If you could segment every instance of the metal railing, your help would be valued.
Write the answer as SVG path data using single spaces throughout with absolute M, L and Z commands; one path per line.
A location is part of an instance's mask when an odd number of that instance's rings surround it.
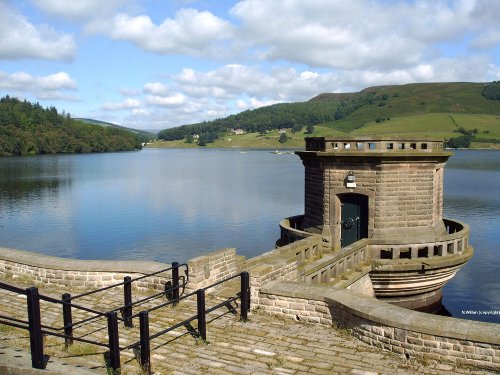
M 132 317 L 139 317 L 140 325 L 140 340 L 122 349 L 127 349 L 140 348 L 140 354 L 139 363 L 143 371 L 147 373 L 151 373 L 150 348 L 150 342 L 159 337 L 182 326 L 186 326 L 192 321 L 197 320 L 197 336 L 206 343 L 207 339 L 207 326 L 206 315 L 240 299 L 240 319 L 245 323 L 248 319 L 248 312 L 250 308 L 250 293 L 249 272 L 242 272 L 239 274 L 225 279 L 204 288 L 196 290 L 196 291 L 140 312 Z M 149 327 L 149 314 L 154 311 L 175 303 L 187 298 L 196 295 L 197 314 L 151 335 Z M 205 291 L 236 278 L 240 278 L 240 290 L 236 295 L 225 300 L 207 309 L 206 304 Z
M 242 321 L 247 321 L 250 307 L 250 296 L 249 275 L 247 271 L 225 279 L 204 288 L 188 294 L 180 296 L 180 288 L 184 291 L 189 278 L 187 265 L 174 262 L 172 267 L 133 279 L 129 275 L 125 277 L 123 282 L 74 296 L 64 292 L 61 300 L 56 299 L 49 296 L 40 295 L 36 286 L 24 289 L 0 282 L 0 288 L 8 291 L 27 296 L 27 303 L 28 321 L 0 315 L 0 323 L 29 331 L 30 341 L 30 348 L 33 368 L 44 369 L 43 336 L 50 335 L 65 339 L 65 347 L 72 345 L 76 341 L 103 347 L 109 349 L 109 367 L 114 371 L 120 368 L 120 351 L 137 347 L 141 347 L 140 365 L 146 371 L 150 372 L 150 341 L 195 320 L 198 322 L 198 337 L 205 341 L 207 337 L 207 328 L 206 315 L 220 308 L 240 299 L 240 316 Z M 149 313 L 169 305 L 176 306 L 180 301 L 195 295 L 197 302 L 197 313 L 191 317 L 185 320 L 152 335 L 149 334 Z M 105 312 L 99 311 L 74 303 L 75 299 L 123 286 L 124 300 L 124 305 Z M 137 281 L 169 270 L 173 271 L 171 283 L 165 283 L 165 291 L 132 302 L 132 283 Z M 207 309 L 204 291 L 239 277 L 241 279 L 240 290 L 237 294 Z M 73 331 L 75 327 L 99 318 L 107 318 L 108 343 L 104 343 L 81 337 L 76 337 Z M 63 317 L 63 326 L 58 328 L 41 324 L 40 300 L 61 305 Z M 125 347 L 119 347 L 119 339 L 118 320 L 123 321 L 126 327 L 133 327 L 133 318 L 139 318 L 140 340 Z M 136 314 L 132 314 L 132 307 L 141 304 L 164 295 L 169 300 Z M 75 322 L 73 320 L 73 310 L 80 310 L 94 315 Z M 186 267 L 185 276 L 179 277 L 179 267 Z M 120 310 L 122 317 L 117 316 Z M 183 283 L 178 283 L 182 277 Z
M 120 367 L 118 337 L 118 320 L 123 320 L 126 327 L 132 327 L 132 307 L 164 295 L 169 299 L 179 298 L 180 289 L 185 287 L 189 278 L 188 265 L 175 262 L 170 267 L 132 279 L 130 276 L 123 277 L 125 281 L 74 296 L 64 292 L 61 300 L 48 296 L 40 295 L 36 287 L 24 289 L 0 282 L 0 288 L 8 291 L 27 296 L 27 303 L 28 321 L 0 315 L 0 323 L 29 331 L 30 339 L 30 348 L 33 368 L 45 369 L 43 349 L 43 335 L 49 335 L 64 338 L 66 347 L 73 344 L 73 340 L 99 346 L 109 349 L 109 365 L 114 371 Z M 79 298 L 123 286 L 124 304 L 116 308 L 103 312 L 74 303 L 73 301 Z M 142 299 L 132 302 L 132 283 L 171 270 L 172 282 L 166 282 L 164 291 Z M 73 328 L 103 317 L 107 318 L 108 340 L 107 344 L 96 341 L 74 336 Z M 58 328 L 41 324 L 40 300 L 62 305 L 63 326 Z M 73 310 L 80 310 L 94 315 L 78 321 L 73 321 Z M 185 267 L 185 276 L 179 277 L 179 267 Z M 118 317 L 117 311 L 121 312 L 122 318 Z M 182 277 L 183 283 L 178 283 Z M 57 332 L 64 330 L 64 334 Z

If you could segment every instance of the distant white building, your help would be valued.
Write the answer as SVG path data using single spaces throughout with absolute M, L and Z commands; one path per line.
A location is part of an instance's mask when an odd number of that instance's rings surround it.
M 246 134 L 246 130 L 245 132 L 244 130 L 239 128 L 240 129 L 231 129 L 232 133 L 236 135 L 241 135 Z

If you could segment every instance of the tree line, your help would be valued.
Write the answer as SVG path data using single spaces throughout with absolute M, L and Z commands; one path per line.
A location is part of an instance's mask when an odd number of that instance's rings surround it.
M 104 127 L 88 124 L 74 120 L 66 112 L 59 113 L 55 107 L 44 108 L 38 103 L 33 103 L 6 96 L 0 99 L 0 156 L 15 155 L 49 154 L 62 153 L 82 153 L 99 152 L 128 151 L 142 148 L 142 144 L 136 135 L 132 132 L 110 127 Z
M 166 129 L 158 133 L 158 138 L 169 141 L 185 139 L 189 142 L 191 136 L 197 134 L 200 138 L 199 146 L 213 142 L 231 129 L 241 129 L 249 133 L 257 133 L 264 134 L 269 131 L 286 128 L 298 133 L 305 127 L 334 122 L 344 118 L 363 106 L 378 101 L 382 101 L 388 98 L 379 97 L 373 91 L 349 97 L 344 100 L 314 100 L 306 102 L 290 103 L 282 103 L 246 111 L 220 119 Z
M 173 128 L 163 130 L 158 134 L 158 138 L 168 141 L 176 140 L 187 139 L 196 134 L 198 135 L 202 145 L 213 142 L 231 129 L 241 129 L 249 133 L 259 133 L 264 134 L 269 131 L 285 128 L 291 129 L 295 132 L 300 131 L 304 126 L 315 125 L 335 120 L 336 105 L 331 103 L 315 102 L 308 102 L 304 103 L 285 103 L 277 104 L 252 110 L 247 110 L 240 113 L 223 118 L 189 125 L 185 125 Z

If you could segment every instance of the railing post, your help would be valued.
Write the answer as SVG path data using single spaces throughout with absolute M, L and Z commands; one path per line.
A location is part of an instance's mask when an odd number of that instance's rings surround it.
M 65 348 L 73 344 L 73 338 L 72 340 L 73 334 L 72 317 L 71 300 L 71 296 L 69 293 L 65 293 L 62 295 L 63 309 L 63 319 L 65 339 Z
M 132 284 L 131 277 L 129 276 L 125 276 L 124 279 L 124 304 L 123 311 L 124 325 L 127 327 L 133 327 L 133 324 L 131 316 L 132 316 Z
M 145 373 L 149 374 L 151 373 L 150 356 L 150 347 L 149 324 L 149 317 L 147 311 L 142 311 L 139 313 L 140 329 L 140 365 L 142 369 Z
M 45 369 L 45 364 L 43 350 L 43 339 L 41 325 L 40 305 L 38 289 L 35 287 L 26 288 L 27 298 L 27 304 L 29 327 L 30 345 L 32 361 L 32 367 L 38 369 Z
M 197 291 L 197 314 L 198 328 L 199 338 L 200 336 L 203 341 L 206 341 L 206 330 L 205 297 L 205 291 L 204 289 L 200 289 L 198 290 Z
M 249 277 L 249 273 L 245 271 L 240 274 L 241 280 L 241 291 L 240 295 L 241 303 L 241 310 L 240 314 L 242 322 L 246 322 L 248 319 L 248 312 L 250 308 L 250 296 Z
M 109 365 L 113 371 L 117 371 L 120 367 L 120 350 L 119 346 L 118 325 L 117 315 L 116 311 L 107 312 L 108 334 L 109 358 Z
M 179 301 L 175 301 L 179 298 L 179 266 L 178 262 L 173 262 L 172 265 L 172 286 L 173 290 L 172 293 L 172 297 L 175 302 L 173 303 L 174 307 L 178 302 Z

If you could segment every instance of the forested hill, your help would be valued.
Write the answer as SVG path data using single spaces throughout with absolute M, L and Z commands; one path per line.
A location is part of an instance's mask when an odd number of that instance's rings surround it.
M 316 102 L 282 103 L 264 107 L 253 110 L 247 110 L 238 114 L 229 116 L 222 119 L 177 127 L 163 130 L 158 135 L 158 139 L 169 140 L 177 140 L 182 139 L 189 135 L 197 134 L 200 135 L 201 141 L 205 141 L 209 143 L 217 139 L 220 134 L 231 129 L 240 129 L 250 133 L 259 133 L 263 134 L 274 129 L 288 128 L 300 131 L 305 126 L 334 121 L 339 104 L 335 103 L 318 101 Z
M 394 123 L 399 119 L 405 119 L 412 116 L 411 128 L 399 127 L 402 132 L 417 132 L 420 127 L 424 128 L 431 114 L 443 114 L 443 118 L 450 120 L 452 115 L 481 114 L 495 117 L 500 115 L 500 82 L 484 83 L 460 83 L 432 83 L 396 85 L 371 87 L 356 93 L 327 93 L 319 95 L 306 102 L 278 104 L 253 110 L 249 110 L 217 120 L 165 129 L 158 134 L 158 138 L 169 141 L 186 139 L 188 144 L 194 134 L 200 135 L 199 145 L 204 145 L 224 136 L 230 129 L 241 129 L 248 133 L 258 133 L 262 135 L 278 129 L 291 129 L 294 135 L 303 134 L 301 130 L 309 125 L 309 130 L 305 134 L 321 135 L 311 127 L 319 125 L 322 130 L 328 129 L 349 135 L 358 133 L 367 126 L 373 127 L 373 124 Z M 389 132 L 393 130 L 381 129 L 375 130 L 376 135 L 380 131 Z M 493 132 L 485 133 L 484 137 L 493 137 Z M 421 120 L 419 124 L 412 123 Z M 421 116 L 417 120 L 414 116 Z M 403 120 L 403 124 L 410 122 Z M 430 136 L 435 136 L 427 131 Z M 446 129 L 447 135 L 450 129 Z
M 96 125 L 104 127 L 111 127 L 131 132 L 137 135 L 141 142 L 148 142 L 156 138 L 156 134 L 148 131 L 135 129 L 122 126 L 107 122 L 93 119 L 83 118 L 75 118 L 75 120 L 89 124 Z
M 64 153 L 79 153 L 125 151 L 139 149 L 143 146 L 135 133 L 111 127 L 104 127 L 87 124 L 71 119 L 70 114 L 59 113 L 55 107 L 43 108 L 39 103 L 34 104 L 7 96 L 0 100 L 0 156 L 13 155 L 47 154 Z

